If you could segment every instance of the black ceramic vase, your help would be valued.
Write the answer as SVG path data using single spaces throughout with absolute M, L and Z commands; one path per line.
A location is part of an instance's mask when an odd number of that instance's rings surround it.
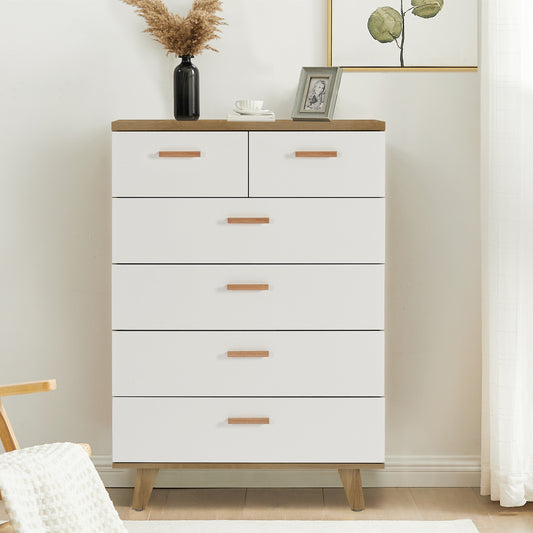
M 176 67 L 174 71 L 174 116 L 176 120 L 198 120 L 200 115 L 199 88 L 199 70 L 192 64 L 191 59 L 194 56 L 183 55 L 181 64 Z

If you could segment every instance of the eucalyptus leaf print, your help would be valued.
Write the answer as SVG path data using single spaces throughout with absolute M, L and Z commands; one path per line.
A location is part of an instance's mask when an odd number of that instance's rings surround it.
M 412 0 L 411 3 L 413 7 L 412 11 L 414 15 L 424 18 L 432 18 L 436 16 L 441 10 L 444 4 L 444 0 Z
M 368 29 L 373 38 L 381 43 L 388 43 L 394 41 L 401 35 L 403 28 L 403 20 L 401 14 L 396 10 L 391 7 L 381 7 L 374 11 L 374 12 L 370 17 L 368 23 Z
M 404 10 L 404 0 L 400 0 L 400 9 L 399 11 L 389 6 L 379 7 L 372 13 L 368 21 L 368 29 L 371 36 L 377 41 L 384 44 L 394 42 L 400 51 L 400 66 L 405 67 L 404 54 L 406 35 L 405 22 L 406 16 L 410 13 L 420 18 L 427 19 L 435 17 L 442 9 L 444 5 L 444 0 L 411 0 L 411 7 Z

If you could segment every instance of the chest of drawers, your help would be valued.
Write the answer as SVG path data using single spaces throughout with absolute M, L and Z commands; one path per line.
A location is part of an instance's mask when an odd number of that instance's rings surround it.
M 222 121 L 202 121 L 186 124 L 173 121 L 117 121 L 113 123 L 112 339 L 113 343 L 113 466 L 138 468 L 133 508 L 145 507 L 159 468 L 338 468 L 352 509 L 363 509 L 360 469 L 384 466 L 384 300 L 385 226 L 385 127 L 380 121 L 336 121 L 329 123 L 229 123 Z

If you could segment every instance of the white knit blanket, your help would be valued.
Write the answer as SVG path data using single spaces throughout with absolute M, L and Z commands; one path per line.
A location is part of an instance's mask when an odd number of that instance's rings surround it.
M 15 533 L 127 533 L 92 462 L 80 445 L 69 443 L 54 443 L 18 450 L 0 455 L 0 490 L 5 507 Z

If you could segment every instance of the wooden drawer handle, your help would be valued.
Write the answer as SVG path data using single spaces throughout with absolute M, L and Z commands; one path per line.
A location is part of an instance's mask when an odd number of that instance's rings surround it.
M 233 425 L 266 425 L 270 423 L 269 417 L 259 417 L 257 418 L 228 418 L 228 424 Z
M 227 290 L 230 291 L 269 291 L 269 284 L 227 284 Z
M 269 351 L 227 351 L 227 358 L 265 358 L 269 357 Z
M 269 224 L 271 219 L 267 217 L 227 217 L 227 224 Z
M 160 151 L 158 154 L 160 158 L 201 158 L 201 151 Z
M 295 151 L 295 158 L 334 158 L 338 157 L 338 151 Z

